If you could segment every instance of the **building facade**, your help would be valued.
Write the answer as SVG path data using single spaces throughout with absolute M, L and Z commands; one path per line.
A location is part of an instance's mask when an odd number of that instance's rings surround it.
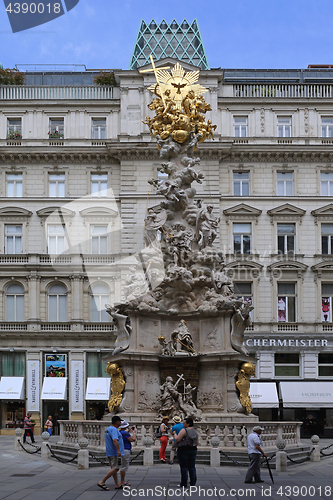
M 105 304 L 123 300 L 126 281 L 137 261 L 135 255 L 142 248 L 145 213 L 159 200 L 146 181 L 158 177 L 159 160 L 155 140 L 142 120 L 151 113 L 147 107 L 152 98 L 148 88 L 154 81 L 152 74 L 131 70 L 115 71 L 116 87 L 103 87 L 92 84 L 95 72 L 27 72 L 26 85 L 20 87 L 0 86 L 0 300 L 1 432 L 5 433 L 20 423 L 27 411 L 31 412 L 39 430 L 49 413 L 57 419 L 102 419 L 108 398 L 109 378 L 105 376 L 102 359 L 112 350 L 114 339 L 113 327 L 105 310 Z M 200 71 L 200 83 L 209 90 L 204 97 L 213 110 L 206 115 L 217 127 L 215 138 L 200 145 L 197 151 L 205 178 L 197 193 L 205 202 L 213 205 L 221 220 L 216 244 L 223 251 L 227 268 L 234 281 L 236 293 L 253 304 L 252 325 L 246 330 L 245 345 L 256 361 L 256 383 L 274 382 L 278 390 L 276 404 L 252 401 L 261 419 L 303 419 L 305 432 L 329 435 L 333 428 L 333 322 L 332 313 L 333 281 L 333 83 L 333 69 L 318 68 L 302 70 L 232 70 L 214 69 Z M 155 65 L 172 67 L 178 60 L 166 57 Z M 183 62 L 185 71 L 194 71 L 196 67 Z

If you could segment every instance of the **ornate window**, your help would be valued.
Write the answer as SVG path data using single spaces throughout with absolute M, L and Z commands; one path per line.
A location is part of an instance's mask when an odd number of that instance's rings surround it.
M 278 242 L 278 253 L 283 254 L 295 253 L 295 224 L 277 224 Z
M 103 197 L 107 196 L 107 174 L 91 174 L 91 192 L 92 196 L 99 197 Z
M 108 225 L 90 225 L 91 237 L 91 254 L 107 254 L 108 250 Z
M 23 175 L 21 174 L 11 174 L 7 173 L 6 176 L 6 187 L 7 197 L 22 197 L 23 195 Z
M 233 223 L 233 230 L 234 252 L 236 254 L 251 254 L 251 223 Z
M 233 172 L 233 195 L 236 196 L 249 196 L 249 188 L 250 178 L 249 180 L 250 173 L 248 172 Z
M 50 224 L 47 226 L 48 238 L 48 253 L 51 255 L 57 255 L 63 253 L 65 250 L 65 233 L 66 229 L 64 225 L 58 224 Z
M 53 322 L 67 322 L 67 290 L 65 286 L 61 284 L 55 284 L 49 288 L 48 295 L 48 321 Z
M 321 123 L 321 136 L 324 137 L 333 137 L 333 118 L 331 117 L 323 118 L 322 116 Z
M 65 197 L 65 174 L 49 174 L 49 196 L 52 197 Z
M 18 322 L 24 321 L 24 290 L 22 285 L 18 284 L 13 284 L 8 286 L 6 290 L 6 320 L 9 321 L 20 321 Z
M 246 302 L 252 306 L 253 304 L 252 282 L 234 282 L 234 286 L 235 294 L 239 298 Z M 251 322 L 253 319 L 253 309 L 250 313 Z
M 22 225 L 17 225 L 5 224 L 5 254 L 22 254 Z
M 233 120 L 234 126 L 234 137 L 247 137 L 247 119 L 246 115 L 245 117 L 234 116 Z
M 332 322 L 332 307 L 333 287 L 333 283 L 322 283 L 321 286 L 321 321 L 326 323 L 327 322 Z
M 92 139 L 106 139 L 106 118 L 92 118 Z
M 285 283 L 279 282 L 278 285 L 277 310 L 278 310 L 278 322 L 296 322 L 296 283 L 287 282 Z
M 321 172 L 320 175 L 320 181 L 321 187 L 320 192 L 321 190 L 321 196 L 333 196 L 333 172 Z
M 110 318 L 109 314 L 105 311 L 105 304 L 110 303 L 110 291 L 107 285 L 103 284 L 97 284 L 92 287 L 91 294 L 91 322 L 109 322 Z
M 277 195 L 280 196 L 293 196 L 293 172 L 277 172 Z
M 299 377 L 299 353 L 275 353 L 275 377 Z
M 277 127 L 278 137 L 291 137 L 291 117 L 278 117 L 277 120 Z

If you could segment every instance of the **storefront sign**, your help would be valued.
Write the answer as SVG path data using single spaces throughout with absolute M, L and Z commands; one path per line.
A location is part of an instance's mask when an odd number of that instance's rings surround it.
M 287 347 L 285 348 L 294 347 L 328 347 L 328 339 L 318 339 L 308 338 L 304 339 L 286 338 L 282 339 L 270 338 L 259 338 L 257 339 L 253 338 L 249 338 L 244 342 L 245 346 L 250 347 Z
M 249 393 L 253 408 L 279 408 L 279 401 L 275 382 L 250 382 L 250 389 Z
M 37 359 L 36 361 L 28 360 L 27 363 L 27 411 L 38 412 L 39 410 L 39 362 Z
M 102 377 L 104 378 L 88 378 L 87 382 L 87 386 L 85 399 L 88 401 L 107 401 L 110 396 L 110 378 Z
M 67 400 L 67 377 L 51 378 L 53 377 L 45 377 L 43 383 L 41 399 L 46 400 Z
M 299 381 L 295 382 L 285 382 L 283 381 L 279 383 L 283 401 L 283 406 L 286 408 L 333 408 L 333 382 L 320 381 L 312 382 Z
M 55 354 L 45 354 L 45 377 L 67 377 L 67 354 Z
M 7 401 L 18 400 L 24 400 L 24 377 L 6 377 L 2 376 L 0 383 L 0 399 Z
M 71 360 L 71 375 L 70 380 L 71 380 L 70 384 L 71 390 L 70 397 L 71 395 L 71 412 L 83 412 L 83 361 L 75 361 Z

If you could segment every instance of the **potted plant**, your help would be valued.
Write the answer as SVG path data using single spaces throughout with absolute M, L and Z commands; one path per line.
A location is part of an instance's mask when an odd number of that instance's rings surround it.
M 22 135 L 19 131 L 15 130 L 17 131 L 10 131 L 7 135 L 7 139 L 18 140 L 22 139 Z
M 62 139 L 64 138 L 64 134 L 62 134 L 57 130 L 53 131 L 55 132 L 48 131 L 49 139 Z

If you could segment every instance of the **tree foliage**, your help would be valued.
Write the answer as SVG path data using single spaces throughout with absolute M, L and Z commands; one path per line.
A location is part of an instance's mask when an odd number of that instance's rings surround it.
M 115 86 L 116 84 L 115 77 L 113 72 L 109 72 L 103 71 L 101 73 L 94 78 L 94 84 L 101 85 L 111 86 Z
M 25 83 L 25 78 L 24 74 L 15 69 L 8 69 L 0 68 L 0 85 L 24 85 Z

